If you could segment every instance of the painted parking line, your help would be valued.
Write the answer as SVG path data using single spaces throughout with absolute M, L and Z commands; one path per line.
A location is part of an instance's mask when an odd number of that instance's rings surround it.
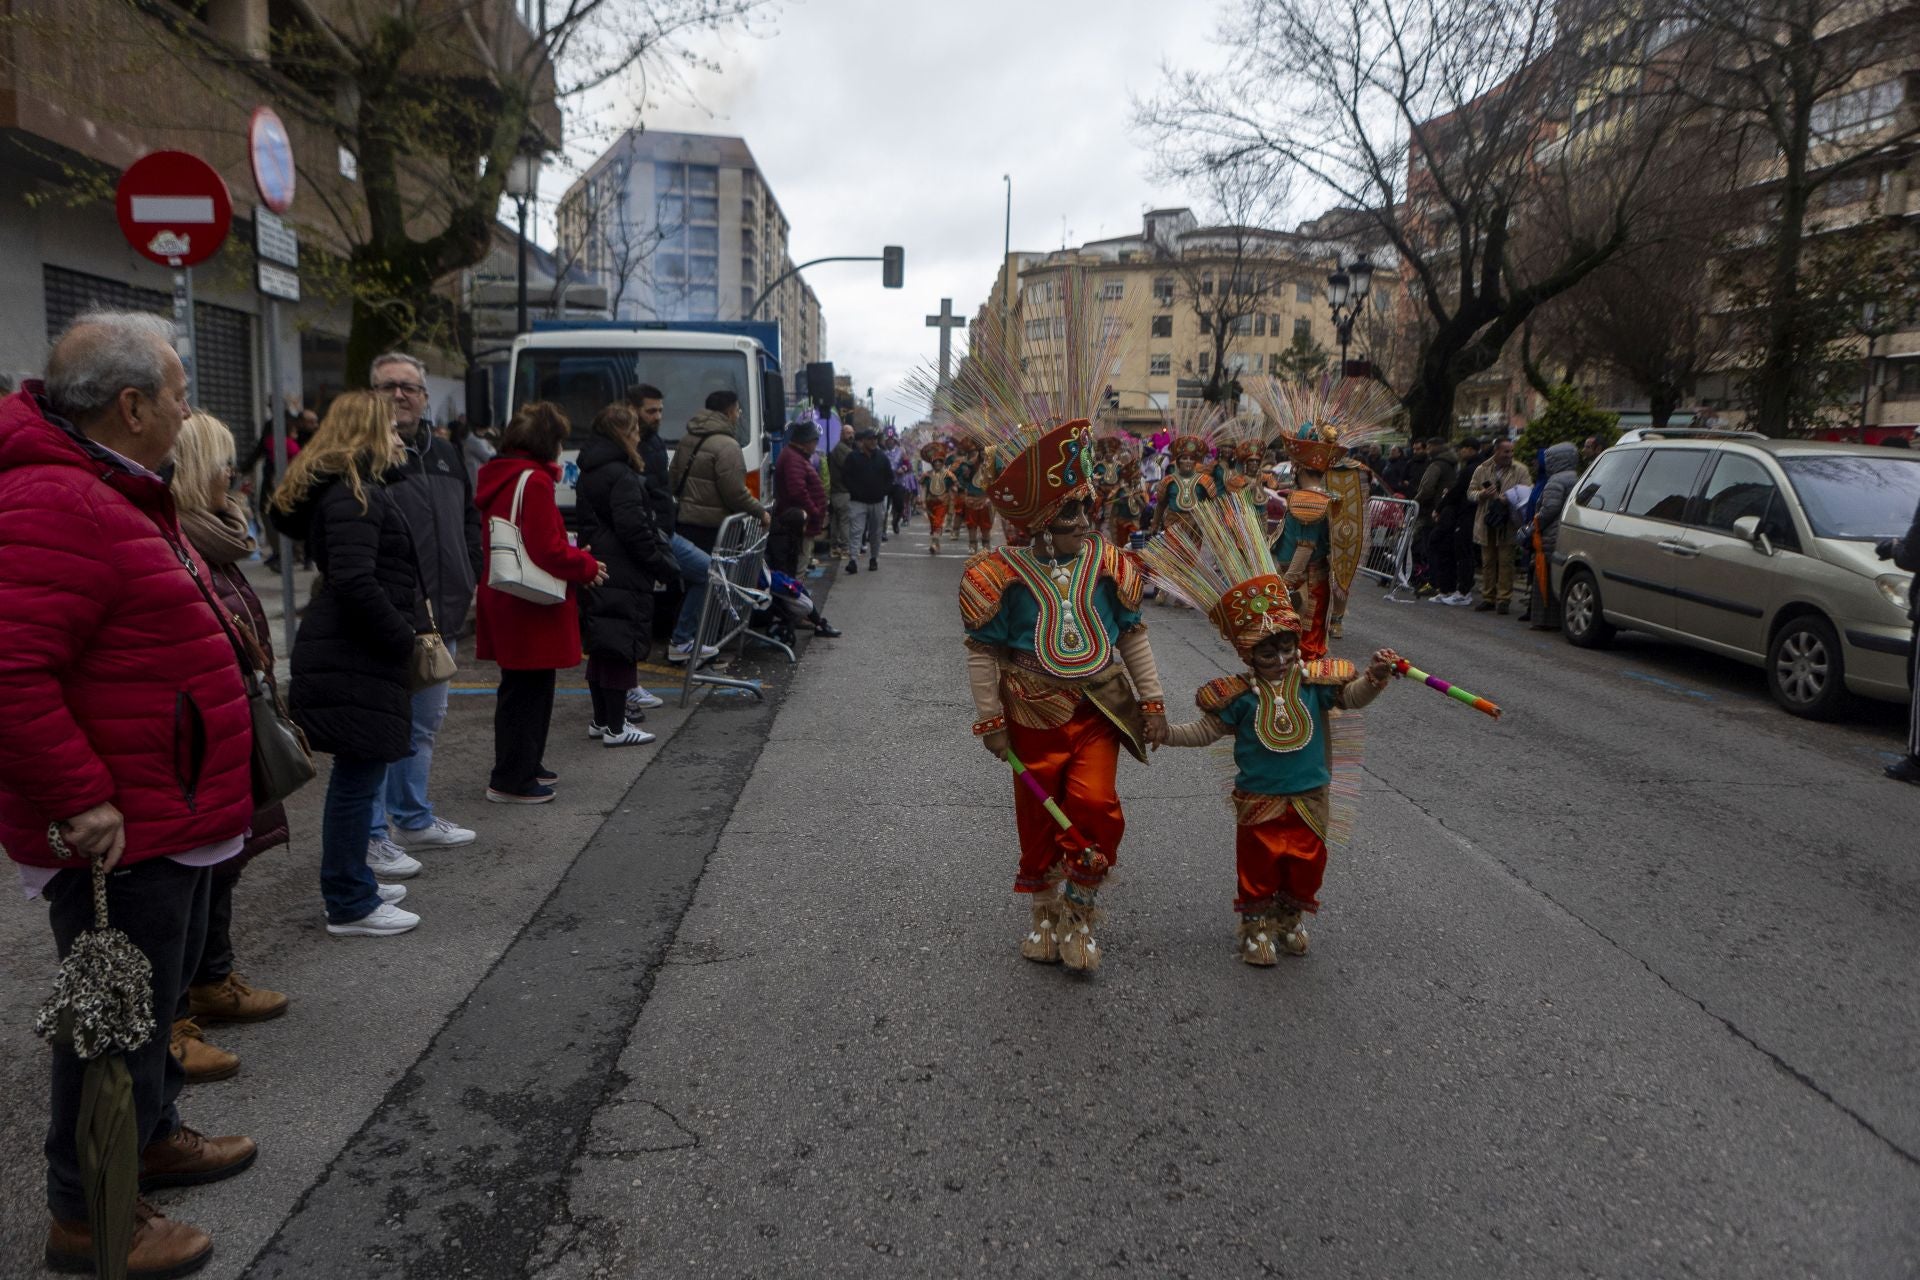
M 1700 700 L 1713 701 L 1717 700 L 1715 695 L 1690 688 L 1651 674 L 1632 670 L 1628 670 L 1623 673 L 1627 678 L 1637 680 L 1681 695 Z

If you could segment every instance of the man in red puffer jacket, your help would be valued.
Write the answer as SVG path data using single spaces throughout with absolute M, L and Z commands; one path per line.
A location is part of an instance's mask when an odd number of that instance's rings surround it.
M 88 854 L 107 860 L 108 925 L 125 932 L 152 964 L 154 1034 L 124 1059 L 133 1084 L 143 1189 L 208 1182 L 241 1171 L 256 1155 L 251 1138 L 208 1138 L 181 1124 L 174 1103 L 184 1079 L 167 1035 L 198 961 L 205 930 L 211 866 L 239 852 L 252 813 L 249 711 L 234 649 L 204 591 L 207 571 L 182 536 L 162 476 L 187 409 L 185 378 L 165 321 L 150 315 L 97 313 L 79 318 L 53 346 L 46 377 L 0 402 L 0 838 L 29 895 L 45 896 L 57 950 L 63 957 L 93 915 Z M 74 1142 L 84 1065 L 70 1050 L 54 1048 L 48 1139 L 49 1264 L 92 1271 L 92 1238 Z M 197 1268 L 212 1249 L 206 1232 L 164 1218 L 143 1204 L 136 1212 L 128 1275 L 178 1275 Z

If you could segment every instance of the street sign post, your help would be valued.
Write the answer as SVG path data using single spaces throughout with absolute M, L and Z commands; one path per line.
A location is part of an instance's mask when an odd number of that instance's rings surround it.
M 174 309 L 179 335 L 177 343 L 187 378 L 189 399 L 197 399 L 192 267 L 215 256 L 230 231 L 232 208 L 229 190 L 217 171 L 198 157 L 184 152 L 162 151 L 143 156 L 125 171 L 116 188 L 116 214 L 123 234 L 130 246 L 150 260 L 174 270 Z
M 276 478 L 285 478 L 288 462 L 286 438 L 290 415 L 280 383 L 279 356 L 279 301 L 300 302 L 298 235 L 278 216 L 290 208 L 298 182 L 290 138 L 283 122 L 271 108 L 262 106 L 253 112 L 249 126 L 249 152 L 252 174 L 262 203 L 254 211 L 256 286 L 265 301 L 267 371 L 269 380 L 268 421 Z M 295 632 L 295 584 L 290 542 L 283 541 L 281 549 L 284 652 L 291 654 Z

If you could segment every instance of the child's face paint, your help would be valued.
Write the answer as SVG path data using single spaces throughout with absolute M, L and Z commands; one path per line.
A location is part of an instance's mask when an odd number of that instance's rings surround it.
M 1298 638 L 1289 632 L 1264 638 L 1251 652 L 1249 661 L 1254 674 L 1264 680 L 1275 680 L 1283 677 L 1298 658 Z

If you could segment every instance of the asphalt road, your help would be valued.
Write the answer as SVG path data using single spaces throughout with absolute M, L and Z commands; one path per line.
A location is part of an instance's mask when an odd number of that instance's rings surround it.
M 1415 685 L 1396 685 L 1369 712 L 1368 774 L 1357 837 L 1331 866 L 1311 956 L 1258 972 L 1233 959 L 1231 825 L 1220 761 L 1209 751 L 1166 751 L 1121 771 L 1130 832 L 1107 895 L 1106 967 L 1090 982 L 1019 960 L 1008 778 L 972 743 L 953 596 L 960 564 L 909 535 L 890 542 L 881 573 L 837 582 L 828 610 L 848 638 L 812 647 L 795 675 L 775 670 L 773 705 L 713 699 L 643 759 L 557 734 L 568 804 L 484 813 L 488 839 L 411 882 L 429 924 L 404 940 L 329 943 L 311 919 L 311 841 L 250 870 L 243 888 L 243 965 L 300 1001 L 286 1020 L 215 1036 L 248 1058 L 240 1078 L 188 1091 L 189 1121 L 263 1138 L 260 1166 L 228 1184 L 166 1195 L 168 1210 L 217 1231 L 216 1276 L 586 1277 L 1149 1273 L 1206 1276 L 1895 1276 L 1920 1274 L 1919 795 L 1878 775 L 1903 734 L 1891 709 L 1849 726 L 1810 726 L 1772 708 L 1757 673 L 1649 641 L 1588 654 L 1494 615 L 1357 598 L 1340 652 L 1357 658 L 1382 642 L 1507 708 L 1498 724 Z M 0 1129 L 0 1258 L 36 1256 L 42 1075 L 26 1022 L 50 972 L 37 908 L 0 913 L 11 1056 Z M 1196 615 L 1158 608 L 1149 615 L 1175 712 L 1230 656 Z M 456 699 L 452 749 L 435 765 L 449 796 L 469 794 L 484 771 L 486 698 Z

